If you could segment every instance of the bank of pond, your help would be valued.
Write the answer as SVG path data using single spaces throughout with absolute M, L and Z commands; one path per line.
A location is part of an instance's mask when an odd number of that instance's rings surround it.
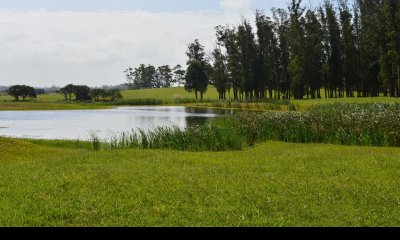
M 299 143 L 325 143 L 347 145 L 400 147 L 400 104 L 396 103 L 392 104 L 377 103 L 369 104 L 346 104 L 335 103 L 313 106 L 304 111 L 263 111 L 257 112 L 178 107 L 125 107 L 105 110 L 81 111 L 70 112 L 66 111 L 28 112 L 21 113 L 13 112 L 7 112 L 10 123 L 19 122 L 19 126 L 13 129 L 18 133 L 31 130 L 30 134 L 5 134 L 12 137 L 52 139 L 69 139 L 65 144 L 71 146 L 90 146 L 93 150 L 134 148 L 147 149 L 170 149 L 186 151 L 216 151 L 239 150 L 256 145 L 258 143 L 271 140 Z M 86 130 L 86 135 L 79 139 L 72 134 L 78 129 L 82 135 Z M 12 132 L 12 128 L 1 128 L 0 132 L 1 136 L 8 131 Z M 4 124 L 4 111 L 0 116 Z M 93 129 L 98 131 L 87 131 Z

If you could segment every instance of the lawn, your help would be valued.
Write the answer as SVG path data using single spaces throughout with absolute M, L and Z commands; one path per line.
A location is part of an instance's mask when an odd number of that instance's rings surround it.
M 317 144 L 297 144 L 277 142 L 267 142 L 239 152 L 183 152 L 167 150 L 111 150 L 95 152 L 83 145 L 73 148 L 73 142 L 64 144 L 60 142 L 4 139 L 0 139 L 0 226 L 7 226 L 400 226 L 400 148 L 354 147 Z

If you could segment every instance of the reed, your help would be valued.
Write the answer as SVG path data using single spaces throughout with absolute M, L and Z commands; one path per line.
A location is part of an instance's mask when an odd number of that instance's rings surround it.
M 326 143 L 346 145 L 373 146 L 383 146 L 400 147 L 400 104 L 346 104 L 337 103 L 312 107 L 303 112 L 289 111 L 237 112 L 234 116 L 218 118 L 207 123 L 193 126 L 183 129 L 175 126 L 171 127 L 161 127 L 148 131 L 140 129 L 127 133 L 112 136 L 108 140 L 97 143 L 98 139 L 93 138 L 93 145 L 95 149 L 100 147 L 108 149 L 138 148 L 147 149 L 172 149 L 186 151 L 215 151 L 240 150 L 264 141 L 273 140 L 300 143 Z
M 235 116 L 237 127 L 242 130 L 242 134 L 246 135 L 248 142 L 254 144 L 255 142 L 269 140 L 279 140 L 288 142 L 309 143 L 329 143 L 347 145 L 374 146 L 387 146 L 400 147 L 400 104 L 343 104 L 337 103 L 325 105 L 315 106 L 304 112 L 274 112 L 250 113 L 239 113 Z

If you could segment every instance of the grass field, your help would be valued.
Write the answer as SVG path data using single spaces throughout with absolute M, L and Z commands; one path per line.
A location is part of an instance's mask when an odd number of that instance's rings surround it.
M 355 147 L 324 144 L 302 144 L 275 142 L 260 143 L 242 151 L 210 152 L 186 152 L 170 150 L 121 149 L 93 151 L 91 143 L 71 141 L 31 140 L 18 140 L 0 137 L 0 226 L 400 226 L 400 148 Z M 0 110 L 62 110 L 106 108 L 111 106 L 89 103 L 61 103 L 62 96 L 58 94 L 39 95 L 37 101 L 16 103 L 6 96 L 0 96 Z M 194 98 L 193 94 L 186 92 L 181 88 L 123 91 L 126 100 L 157 99 L 168 101 L 181 98 Z M 335 102 L 356 103 L 394 103 L 396 99 L 384 97 L 374 98 L 357 98 L 306 100 L 292 100 L 299 110 L 315 105 Z M 215 100 L 217 95 L 214 88 L 204 98 Z M 203 103 L 189 105 L 201 107 Z
M 67 103 L 60 102 L 63 100 L 63 96 L 59 94 L 52 94 L 38 95 L 37 100 L 25 102 L 13 102 L 11 97 L 3 94 L 4 95 L 0 95 L 0 110 L 61 110 L 92 109 L 107 108 L 107 104 L 95 103 L 97 104 Z M 190 93 L 186 91 L 182 88 L 153 89 L 131 90 L 122 91 L 123 100 L 129 103 L 129 100 L 139 100 L 154 99 L 168 102 L 181 99 L 195 99 L 194 93 Z M 370 98 L 346 98 L 332 99 L 296 100 L 290 100 L 297 108 L 299 110 L 307 108 L 313 105 L 331 103 L 337 102 L 342 103 L 389 103 L 400 102 L 399 99 L 387 97 L 374 97 Z M 246 105 L 234 107 L 235 108 L 253 110 L 263 110 L 271 108 L 266 104 L 260 103 L 246 103 Z M 218 95 L 216 89 L 211 85 L 204 97 L 205 100 L 218 101 Z M 213 104 L 201 103 L 190 103 L 185 105 L 195 107 L 213 107 Z
M 153 99 L 170 100 L 182 98 L 187 98 L 194 99 L 195 97 L 194 93 L 190 93 L 186 91 L 183 87 L 177 88 L 152 89 L 132 90 L 128 90 L 122 91 L 122 96 L 123 94 L 124 99 Z M 46 94 L 37 96 L 37 102 L 55 102 L 64 100 L 63 95 L 54 93 L 55 94 Z M 214 100 L 218 99 L 218 94 L 216 90 L 213 86 L 209 86 L 207 93 L 204 96 L 205 99 L 209 99 Z M 0 101 L 12 101 L 13 97 L 3 94 L 0 97 Z
M 114 150 L 95 152 L 84 147 L 77 148 L 61 147 L 61 142 L 0 139 L 0 214 L 0 226 L 400 226 L 400 148 L 352 147 L 315 144 L 297 144 L 270 142 L 239 152 L 204 152 L 198 153 L 155 150 Z

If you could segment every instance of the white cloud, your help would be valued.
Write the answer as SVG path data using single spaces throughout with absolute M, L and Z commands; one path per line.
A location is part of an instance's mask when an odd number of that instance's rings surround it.
M 220 0 L 220 4 L 223 9 L 227 11 L 240 12 L 245 12 L 249 10 L 251 5 L 253 2 L 253 0 Z
M 22 83 L 38 86 L 64 85 L 68 83 L 79 83 L 94 86 L 105 84 L 119 84 L 124 82 L 123 70 L 128 66 L 135 66 L 141 63 L 147 63 L 156 65 L 165 64 L 184 64 L 186 60 L 185 52 L 187 44 L 197 38 L 209 49 L 214 45 L 215 26 L 228 23 L 235 24 L 239 22 L 241 18 L 238 14 L 230 12 L 221 13 L 213 12 L 153 13 L 139 10 L 135 11 L 72 12 L 0 10 L 0 85 L 8 85 Z

